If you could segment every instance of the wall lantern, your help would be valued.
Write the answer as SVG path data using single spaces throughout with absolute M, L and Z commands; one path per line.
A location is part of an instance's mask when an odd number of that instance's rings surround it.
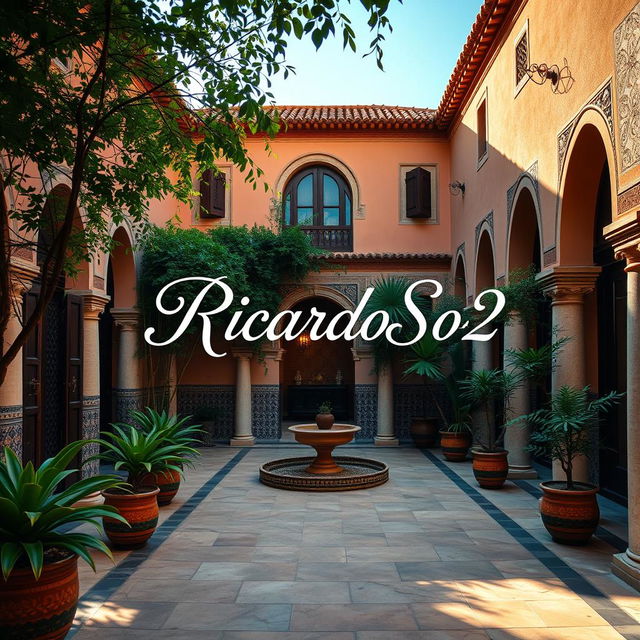
M 305 349 L 305 350 L 309 348 L 311 343 L 310 335 L 307 333 L 302 333 L 298 338 L 298 345 L 301 349 Z
M 564 59 L 564 65 L 561 69 L 558 65 L 548 65 L 544 63 L 537 64 L 533 62 L 525 71 L 529 77 L 535 84 L 542 85 L 549 79 L 553 93 L 564 94 L 570 90 L 574 82 L 573 78 L 566 59 Z
M 459 181 L 455 181 L 449 184 L 449 190 L 451 195 L 455 196 L 460 195 L 464 196 L 465 190 L 465 184 Z

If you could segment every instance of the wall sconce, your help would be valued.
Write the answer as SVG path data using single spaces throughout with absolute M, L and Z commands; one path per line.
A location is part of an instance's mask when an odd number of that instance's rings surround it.
M 310 336 L 308 333 L 302 333 L 298 338 L 298 344 L 301 349 L 305 349 L 305 350 L 309 348 L 311 343 Z
M 449 184 L 449 190 L 451 195 L 455 196 L 460 195 L 464 196 L 465 190 L 465 183 L 458 181 L 456 181 Z
M 544 63 L 537 64 L 533 62 L 525 71 L 529 77 L 535 84 L 542 85 L 548 80 L 551 82 L 551 86 L 553 93 L 563 94 L 569 91 L 574 83 L 574 79 L 570 70 L 566 59 L 564 59 L 564 65 L 561 69 L 558 65 L 548 65 Z

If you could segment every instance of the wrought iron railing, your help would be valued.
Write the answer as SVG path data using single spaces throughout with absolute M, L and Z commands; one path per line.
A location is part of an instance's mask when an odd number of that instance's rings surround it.
M 333 251 L 353 251 L 353 235 L 351 226 L 335 226 L 331 227 L 321 226 L 307 226 L 300 227 L 303 232 L 310 237 L 313 246 Z

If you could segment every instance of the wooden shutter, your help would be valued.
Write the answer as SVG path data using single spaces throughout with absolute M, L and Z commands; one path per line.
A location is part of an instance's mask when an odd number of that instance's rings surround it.
M 405 177 L 406 215 L 409 218 L 432 218 L 431 201 L 431 172 L 421 167 L 417 167 L 407 172 Z
M 201 196 L 200 203 L 200 216 L 204 218 L 225 218 L 225 213 L 226 181 L 226 176 L 223 172 L 215 173 L 210 168 L 203 172 L 200 182 L 200 192 Z

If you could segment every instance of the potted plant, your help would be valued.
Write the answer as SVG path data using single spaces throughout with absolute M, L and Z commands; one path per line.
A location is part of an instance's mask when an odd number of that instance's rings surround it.
M 599 523 L 599 510 L 596 496 L 598 488 L 592 484 L 574 481 L 574 459 L 578 456 L 590 456 L 592 448 L 591 432 L 596 429 L 602 412 L 611 409 L 624 394 L 612 392 L 598 399 L 589 399 L 589 387 L 579 388 L 564 385 L 552 394 L 549 406 L 522 417 L 533 426 L 530 449 L 535 452 L 545 452 L 559 462 L 566 479 L 547 481 L 540 483 L 543 494 L 540 504 L 540 512 L 544 524 L 554 541 L 565 544 L 587 544 Z
M 101 492 L 105 499 L 105 504 L 114 506 L 127 521 L 128 526 L 110 517 L 103 518 L 105 532 L 115 546 L 122 548 L 137 548 L 144 545 L 156 529 L 159 512 L 157 497 L 159 490 L 155 484 L 150 484 L 149 474 L 168 469 L 182 471 L 178 465 L 183 461 L 182 451 L 184 446 L 167 443 L 162 432 L 156 429 L 146 433 L 132 425 L 123 425 L 113 424 L 113 432 L 103 432 L 104 437 L 100 442 L 104 451 L 92 457 L 114 464 L 115 470 L 126 470 L 128 487 L 109 488 Z
M 3 578 L 0 582 L 0 636 L 4 639 L 58 640 L 64 638 L 71 626 L 75 614 L 79 591 L 77 560 L 82 557 L 95 571 L 95 565 L 89 549 L 98 550 L 111 557 L 111 553 L 102 540 L 87 533 L 58 530 L 61 525 L 91 523 L 100 530 L 100 518 L 107 517 L 126 524 L 113 506 L 99 505 L 72 507 L 74 503 L 97 491 L 118 487 L 122 483 L 119 477 L 101 475 L 83 479 L 56 493 L 62 482 L 77 470 L 66 469 L 85 444 L 96 441 L 81 441 L 69 444 L 55 456 L 46 460 L 36 469 L 30 461 L 24 467 L 14 452 L 8 447 L 4 447 L 4 460 L 0 460 L 0 558 Z
M 456 384 L 447 379 L 447 387 L 453 384 L 455 390 L 450 390 L 450 396 L 452 400 L 453 410 L 453 422 L 448 423 L 446 427 L 440 431 L 440 442 L 443 455 L 448 461 L 457 462 L 465 461 L 471 444 L 472 437 L 471 420 L 469 412 L 469 406 L 460 402 L 460 394 Z
M 433 406 L 438 413 L 443 425 L 448 423 L 438 399 L 429 382 L 443 382 L 446 377 L 443 370 L 444 360 L 446 352 L 444 345 L 436 340 L 431 334 L 427 333 L 421 340 L 411 346 L 411 354 L 407 360 L 409 367 L 404 371 L 405 375 L 415 374 L 423 378 L 426 390 L 431 397 Z M 436 445 L 438 429 L 438 417 L 428 416 L 429 410 L 427 409 L 426 394 L 423 394 L 423 408 L 421 417 L 413 417 L 410 424 L 410 434 L 416 446 L 420 448 L 428 448 Z
M 176 416 L 170 416 L 165 410 L 160 413 L 151 408 L 147 407 L 145 411 L 134 411 L 131 415 L 132 419 L 140 429 L 148 435 L 155 430 L 161 433 L 161 438 L 165 443 L 179 447 L 173 451 L 173 455 L 182 459 L 173 463 L 173 459 L 159 465 L 157 469 L 147 474 L 141 479 L 141 483 L 159 487 L 157 501 L 159 506 L 164 506 L 170 504 L 178 491 L 185 466 L 191 464 L 191 459 L 199 454 L 193 447 L 198 441 L 198 436 L 203 432 L 199 425 L 189 425 L 190 416 L 184 417 L 180 419 Z
M 497 428 L 495 424 L 495 406 L 497 401 L 504 401 L 505 407 L 508 407 L 508 402 L 519 381 L 518 377 L 508 372 L 496 369 L 472 371 L 467 378 L 460 383 L 463 398 L 469 402 L 470 406 L 478 408 L 484 419 L 484 424 L 476 425 L 474 429 L 474 445 L 472 449 L 474 476 L 482 488 L 499 488 L 503 486 L 508 474 L 507 452 L 502 446 L 506 425 Z
M 330 430 L 335 422 L 335 416 L 331 413 L 332 409 L 332 405 L 328 402 L 323 402 L 318 409 L 318 413 L 315 418 L 317 427 L 322 430 Z

